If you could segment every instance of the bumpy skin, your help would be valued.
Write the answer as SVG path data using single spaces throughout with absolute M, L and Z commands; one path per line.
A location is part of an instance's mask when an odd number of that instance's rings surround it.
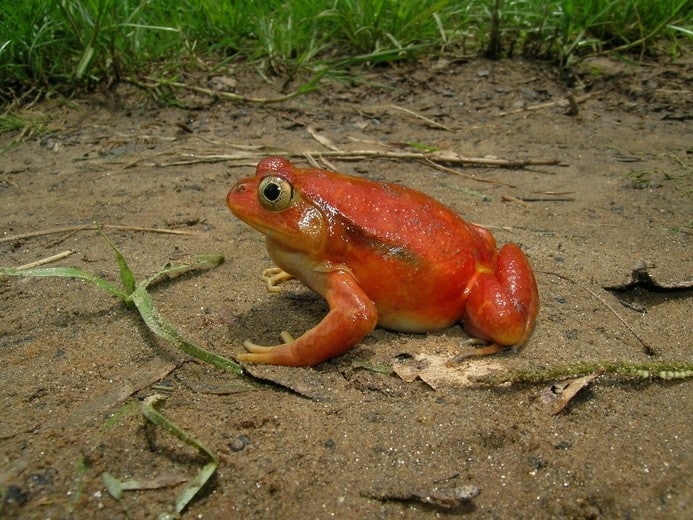
M 330 311 L 320 323 L 295 340 L 275 347 L 248 346 L 249 352 L 237 356 L 240 361 L 297 366 L 313 365 L 347 351 L 378 325 L 396 331 L 423 332 L 446 328 L 459 321 L 471 335 L 499 346 L 521 345 L 526 342 L 532 330 L 539 307 L 536 282 L 530 263 L 516 244 L 508 243 L 498 250 L 494 239 L 487 230 L 467 222 L 454 212 L 426 195 L 399 185 L 372 181 L 317 169 L 298 169 L 283 157 L 268 157 L 259 163 L 254 177 L 239 181 L 227 195 L 227 205 L 236 216 L 265 235 L 267 249 L 274 263 L 328 300 Z M 275 207 L 268 207 L 266 198 L 274 199 L 278 191 L 275 186 L 262 188 L 261 181 L 270 176 L 283 185 L 288 200 Z

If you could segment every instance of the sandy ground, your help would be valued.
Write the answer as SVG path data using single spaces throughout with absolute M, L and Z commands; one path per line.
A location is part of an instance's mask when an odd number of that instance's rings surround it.
M 691 361 L 691 292 L 657 293 L 641 289 L 621 298 L 602 287 L 626 282 L 634 265 L 642 259 L 658 282 L 672 283 L 691 279 L 691 64 L 647 63 L 636 67 L 600 59 L 567 79 L 549 66 L 520 62 L 427 63 L 364 73 L 355 84 L 330 84 L 318 91 L 277 105 L 240 104 L 181 94 L 185 107 L 161 107 L 132 86 L 32 108 L 56 131 L 15 144 L 0 154 L 0 266 L 18 266 L 70 249 L 75 253 L 53 265 L 74 266 L 118 282 L 114 253 L 93 230 L 24 236 L 56 228 L 103 224 L 185 231 L 185 236 L 111 228 L 106 230 L 141 279 L 168 262 L 204 253 L 221 253 L 227 260 L 222 266 L 156 284 L 151 293 L 160 311 L 194 341 L 227 357 L 241 352 L 244 338 L 272 345 L 285 328 L 298 335 L 324 317 L 326 304 L 295 281 L 285 284 L 280 294 L 269 294 L 258 275 L 270 264 L 261 236 L 229 214 L 223 199 L 234 180 L 251 175 L 259 158 L 276 150 L 295 153 L 327 151 L 311 131 L 343 150 L 416 151 L 407 142 L 453 151 L 462 156 L 561 161 L 559 165 L 512 168 L 448 165 L 463 175 L 442 172 L 416 159 L 329 159 L 341 172 L 404 184 L 428 193 L 493 232 L 499 242 L 516 241 L 528 255 L 537 274 L 542 306 L 533 336 L 523 350 L 494 357 L 501 370 L 538 368 L 584 361 Z M 192 449 L 143 421 L 139 402 L 164 388 L 170 394 L 161 411 L 220 456 L 219 470 L 185 514 L 197 518 L 434 518 L 459 515 L 471 518 L 684 518 L 693 515 L 691 427 L 693 391 L 689 380 L 632 380 L 600 376 L 578 394 L 561 414 L 551 415 L 552 383 L 475 388 L 413 380 L 360 368 L 364 362 L 392 365 L 415 362 L 417 355 L 447 360 L 468 349 L 462 327 L 423 336 L 376 330 L 349 353 L 313 368 L 261 368 L 254 373 L 275 382 L 240 393 L 233 375 L 192 360 L 151 335 L 133 311 L 93 285 L 78 280 L 0 278 L 0 515 L 9 518 L 152 518 L 170 508 L 185 484 L 128 492 L 118 502 L 107 493 L 101 477 L 105 471 L 120 479 L 192 478 L 206 461 Z M 279 88 L 229 71 L 241 94 L 275 96 Z M 424 497 L 470 487 L 479 495 L 452 507 Z M 190 154 L 241 154 L 242 159 L 191 163 Z M 580 101 L 577 116 L 562 102 L 569 91 Z M 0 148 L 17 136 L 3 134 Z

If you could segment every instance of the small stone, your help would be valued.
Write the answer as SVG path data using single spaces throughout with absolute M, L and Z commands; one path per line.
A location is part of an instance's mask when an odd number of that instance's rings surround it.
M 247 445 L 251 444 L 250 439 L 244 435 L 240 435 L 229 445 L 229 449 L 233 452 L 238 452 L 243 450 Z

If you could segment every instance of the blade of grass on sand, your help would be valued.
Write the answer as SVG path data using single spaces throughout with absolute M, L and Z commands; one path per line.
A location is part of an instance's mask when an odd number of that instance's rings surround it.
M 160 514 L 157 518 L 161 520 L 178 518 L 177 514 L 181 513 L 207 482 L 217 469 L 219 460 L 215 452 L 211 450 L 194 438 L 187 432 L 178 427 L 156 409 L 157 404 L 166 398 L 160 394 L 155 394 L 145 399 L 141 408 L 142 413 L 146 419 L 196 450 L 208 458 L 209 462 L 202 467 L 195 477 L 185 488 L 176 499 L 175 506 L 176 515 L 165 513 Z M 122 499 L 124 491 L 131 490 L 154 489 L 171 485 L 176 485 L 182 481 L 178 476 L 160 475 L 150 480 L 132 479 L 121 481 L 107 472 L 103 472 L 102 480 L 110 495 L 117 500 Z
M 62 277 L 83 279 L 96 285 L 118 298 L 127 305 L 134 305 L 145 323 L 153 333 L 165 341 L 172 343 L 176 348 L 195 358 L 238 375 L 244 374 L 240 364 L 206 350 L 185 337 L 175 326 L 158 312 L 147 289 L 150 284 L 166 275 L 198 268 L 215 267 L 224 262 L 223 255 L 201 255 L 194 258 L 192 262 L 175 265 L 167 265 L 138 284 L 135 283 L 135 278 L 125 258 L 112 241 L 102 234 L 104 238 L 115 253 L 120 272 L 121 281 L 126 291 L 119 289 L 107 281 L 79 269 L 66 267 L 41 268 L 20 270 L 13 268 L 0 268 L 0 275 L 36 277 Z
M 188 504 L 206 483 L 216 470 L 219 460 L 215 452 L 209 449 L 190 435 L 190 434 L 176 426 L 155 408 L 156 404 L 166 398 L 158 393 L 147 398 L 142 405 L 142 411 L 144 415 L 151 423 L 162 428 L 175 437 L 197 450 L 202 454 L 207 456 L 210 460 L 198 473 L 194 479 L 186 487 L 176 500 L 175 509 L 177 513 L 182 512 Z
M 167 320 L 158 312 L 150 295 L 143 287 L 139 286 L 130 297 L 148 328 L 156 335 L 162 339 L 173 344 L 178 349 L 193 357 L 238 375 L 243 374 L 243 368 L 237 363 L 231 360 L 213 353 L 195 344 L 184 336 Z
M 130 295 L 135 291 L 136 283 L 134 275 L 123 255 L 107 235 L 100 231 L 99 232 L 100 236 L 104 239 L 114 252 L 119 269 L 121 281 L 126 294 Z
M 118 298 L 124 302 L 128 302 L 128 295 L 124 292 L 105 280 L 89 273 L 76 268 L 66 267 L 35 268 L 33 269 L 20 269 L 0 267 L 0 275 L 22 277 L 48 277 L 71 278 L 82 279 L 91 283 L 105 290 Z

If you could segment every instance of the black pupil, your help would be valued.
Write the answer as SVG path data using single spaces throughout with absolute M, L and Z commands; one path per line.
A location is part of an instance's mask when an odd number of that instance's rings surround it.
M 280 197 L 281 189 L 278 184 L 274 183 L 269 183 L 264 190 L 264 194 L 267 200 L 271 202 L 275 201 Z

